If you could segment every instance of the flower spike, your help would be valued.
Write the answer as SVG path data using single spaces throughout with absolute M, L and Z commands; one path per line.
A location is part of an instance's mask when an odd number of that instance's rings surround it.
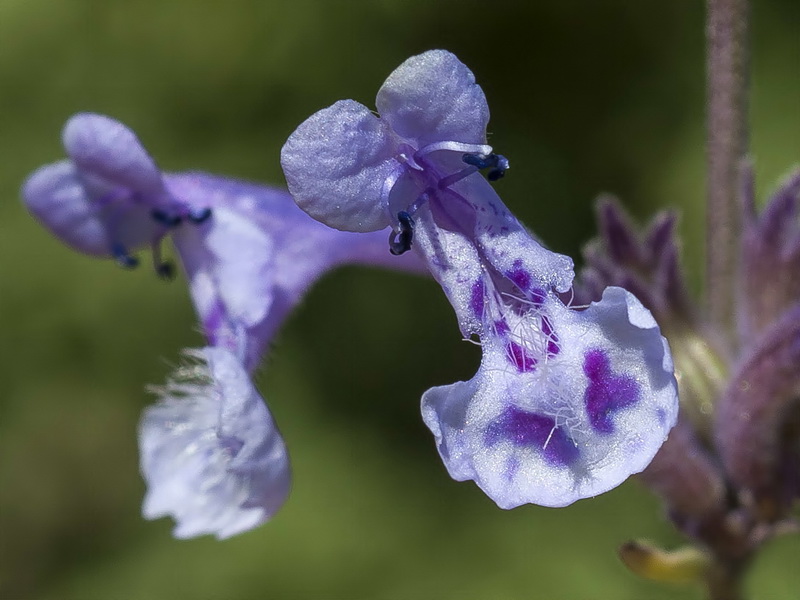
M 289 138 L 282 151 L 282 163 L 291 192 L 300 208 L 327 225 L 349 231 L 368 231 L 397 221 L 389 248 L 396 255 L 412 246 L 449 297 L 464 337 L 478 337 L 484 353 L 481 365 L 474 379 L 428 390 L 422 397 L 422 416 L 453 479 L 475 481 L 500 507 L 511 508 L 528 502 L 558 507 L 609 490 L 648 465 L 677 419 L 677 393 L 670 351 L 651 315 L 631 293 L 619 288 L 606 288 L 602 300 L 583 310 L 573 310 L 559 299 L 571 289 L 574 274 L 571 259 L 543 248 L 513 216 L 478 170 L 489 168 L 488 180 L 497 180 L 508 167 L 508 161 L 485 143 L 489 113 L 485 98 L 469 69 L 447 51 L 435 50 L 408 59 L 390 75 L 376 96 L 379 118 L 359 103 L 343 100 L 311 116 Z

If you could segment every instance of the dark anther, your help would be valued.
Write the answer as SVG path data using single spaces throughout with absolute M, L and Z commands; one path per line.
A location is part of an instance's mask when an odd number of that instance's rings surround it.
M 132 269 L 138 266 L 139 262 L 137 258 L 128 254 L 124 247 L 120 244 L 113 244 L 111 251 L 112 255 L 116 263 L 121 267 L 127 269 Z
M 168 261 L 164 261 L 154 266 L 158 277 L 169 282 L 175 278 L 175 267 L 173 263 Z
M 463 155 L 462 159 L 464 163 L 477 167 L 479 169 L 483 169 L 488 167 L 491 165 L 488 161 L 490 155 L 472 154 L 468 153 Z
M 153 209 L 151 213 L 152 218 L 158 222 L 166 227 L 170 228 L 175 227 L 181 223 L 182 217 L 178 215 L 171 215 L 159 209 Z
M 494 155 L 497 159 L 495 167 L 490 170 L 487 175 L 487 179 L 492 182 L 496 181 L 504 176 L 507 169 L 509 169 L 509 162 L 507 158 L 501 155 Z
M 467 153 L 463 155 L 462 160 L 467 164 L 474 166 L 480 170 L 489 168 L 490 170 L 487 175 L 488 180 L 492 181 L 496 181 L 504 176 L 505 172 L 509 167 L 509 162 L 507 158 L 502 155 L 492 153 L 487 155 Z
M 210 217 L 212 212 L 210 208 L 205 208 L 200 210 L 194 210 L 190 211 L 188 217 L 189 221 L 195 224 L 200 224 L 206 221 Z
M 397 215 L 399 227 L 391 232 L 389 243 L 391 255 L 400 255 L 411 249 L 413 239 L 414 221 L 410 214 L 406 211 L 400 211 Z

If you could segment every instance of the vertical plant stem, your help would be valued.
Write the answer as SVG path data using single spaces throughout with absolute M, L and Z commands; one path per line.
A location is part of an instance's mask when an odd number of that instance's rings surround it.
M 747 151 L 747 26 L 749 9 L 747 0 L 707 0 L 707 215 L 706 290 L 710 319 L 733 339 L 735 286 L 741 228 L 741 211 L 737 197 L 740 165 Z
M 707 588 L 709 600 L 744 600 L 742 585 L 743 568 L 717 565 L 710 570 L 707 580 Z

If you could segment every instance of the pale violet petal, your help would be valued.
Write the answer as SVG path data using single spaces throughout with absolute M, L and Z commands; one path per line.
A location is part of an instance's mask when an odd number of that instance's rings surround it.
M 208 348 L 190 353 L 195 362 L 178 369 L 166 386 L 158 390 L 160 401 L 144 411 L 139 429 L 140 465 L 147 487 L 142 513 L 149 519 L 171 516 L 176 520 L 175 536 L 182 538 L 213 534 L 222 539 L 256 527 L 271 518 L 284 502 L 290 487 L 290 468 L 284 443 L 262 399 L 253 386 L 246 371 L 232 353 L 222 348 Z
M 209 343 L 226 347 L 242 355 L 246 369 L 252 370 L 261 362 L 265 348 L 274 334 L 309 287 L 323 274 L 340 264 L 349 263 L 390 266 L 395 269 L 423 272 L 424 268 L 413 254 L 401 257 L 392 256 L 388 250 L 388 230 L 362 234 L 335 230 L 314 220 L 301 210 L 287 191 L 203 173 L 167 174 L 165 180 L 170 194 L 196 214 L 210 208 L 210 216 L 200 224 L 186 221 L 173 230 L 173 239 L 190 283 L 191 296 Z
M 223 302 L 226 306 L 232 319 L 246 327 L 252 327 L 264 319 L 272 301 L 270 267 L 274 259 L 274 246 L 270 235 L 244 214 L 240 214 L 228 209 L 218 208 L 214 210 L 205 240 L 205 246 L 211 255 L 211 263 L 215 271 L 215 279 Z
M 42 167 L 29 176 L 22 188 L 23 201 L 28 209 L 51 233 L 76 250 L 87 254 L 104 256 L 108 253 L 110 246 L 107 228 L 98 216 L 85 192 L 82 182 L 78 179 L 75 166 L 69 160 L 66 160 Z
M 67 245 L 78 251 L 95 256 L 110 257 L 114 242 L 123 245 L 126 249 L 133 250 L 151 242 L 158 232 L 158 226 L 150 216 L 148 208 L 131 204 L 126 190 L 117 189 L 96 179 L 89 181 L 80 174 L 74 163 L 66 160 L 39 168 L 27 179 L 22 188 L 23 201 L 29 210 L 45 228 Z
M 432 50 L 406 60 L 389 76 L 377 94 L 376 105 L 381 116 L 401 137 L 418 141 L 420 147 L 440 141 L 451 141 L 473 144 L 485 144 L 489 110 L 484 93 L 476 83 L 473 73 L 451 53 L 443 50 Z
M 678 407 L 677 388 L 668 347 L 654 322 L 646 317 L 643 306 L 630 293 L 619 288 L 608 288 L 601 301 L 580 312 L 565 307 L 550 293 L 539 308 L 523 315 L 505 314 L 504 325 L 483 340 L 483 359 L 477 375 L 469 382 L 431 389 L 422 396 L 422 416 L 435 437 L 437 448 L 453 478 L 474 480 L 499 506 L 508 509 L 527 503 L 558 507 L 608 491 L 648 465 L 676 422 Z M 543 334 L 552 330 L 557 333 L 557 347 L 551 347 L 553 338 Z M 546 331 L 542 319 L 548 319 Z
M 257 339 L 251 334 L 268 319 L 275 293 L 273 274 L 275 255 L 275 244 L 268 230 L 261 228 L 251 213 L 237 212 L 232 208 L 217 207 L 207 221 L 199 225 L 185 224 L 175 231 L 173 239 L 189 281 L 190 292 L 204 332 L 211 344 L 223 346 L 246 357 L 248 370 L 257 361 L 266 340 Z
M 67 121 L 62 134 L 62 141 L 68 155 L 82 172 L 90 173 L 145 195 L 161 193 L 163 186 L 161 172 L 133 132 L 119 121 L 103 115 L 90 113 L 78 113 Z
M 352 100 L 344 100 L 312 115 L 291 134 L 281 152 L 281 161 L 290 192 L 299 206 L 312 217 L 329 226 L 343 231 L 366 232 L 382 229 L 390 224 L 384 184 L 397 167 L 394 155 L 397 143 L 387 126 L 364 106 Z

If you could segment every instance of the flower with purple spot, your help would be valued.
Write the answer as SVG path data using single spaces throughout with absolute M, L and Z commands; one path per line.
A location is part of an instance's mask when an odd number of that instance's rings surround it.
M 325 224 L 346 231 L 369 232 L 391 225 L 390 252 L 398 255 L 413 247 L 449 297 L 464 338 L 477 337 L 484 351 L 481 366 L 472 380 L 427 390 L 422 399 L 422 413 L 452 478 L 475 481 L 500 507 L 511 508 L 528 502 L 557 507 L 609 490 L 648 465 L 676 421 L 678 405 L 670 351 L 650 313 L 627 290 L 608 287 L 601 301 L 578 311 L 560 300 L 571 287 L 574 274 L 570 258 L 546 250 L 512 215 L 479 171 L 487 169 L 490 182 L 500 178 L 509 162 L 485 143 L 489 112 L 485 97 L 469 69 L 448 52 L 436 50 L 409 59 L 390 75 L 375 99 L 380 117 L 355 101 L 341 101 L 309 117 L 289 138 L 282 151 L 282 163 L 291 194 L 302 209 Z

